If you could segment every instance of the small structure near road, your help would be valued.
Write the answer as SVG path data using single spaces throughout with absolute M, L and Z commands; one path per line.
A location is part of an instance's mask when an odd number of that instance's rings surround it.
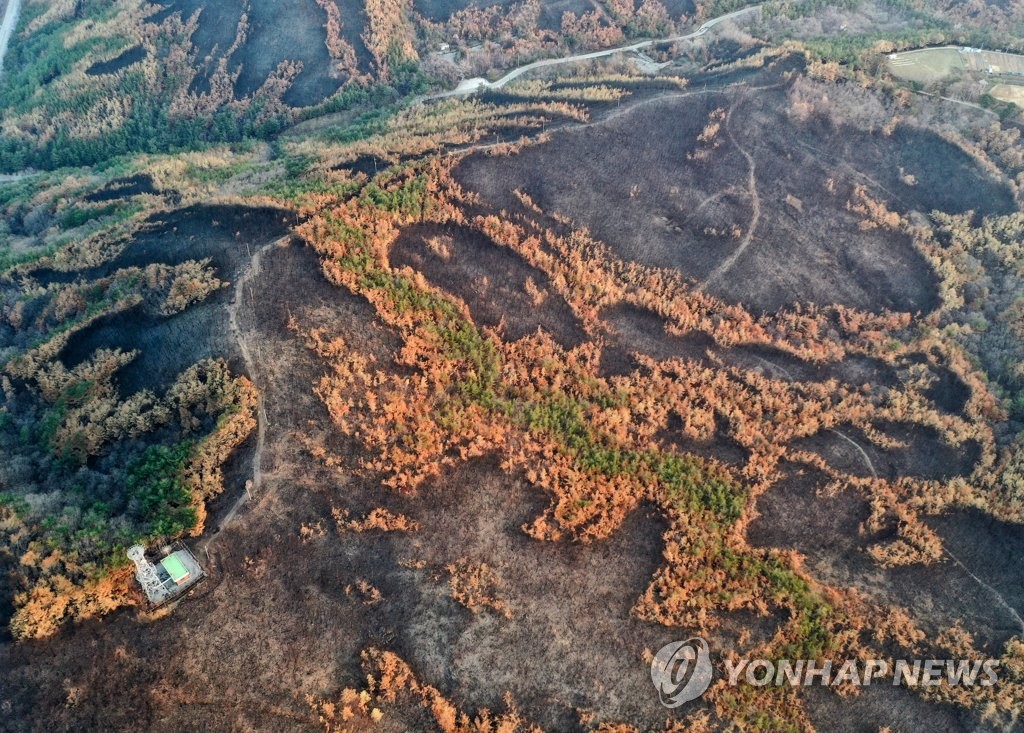
M 653 75 L 658 73 L 662 69 L 669 65 L 672 62 L 657 62 L 649 55 L 640 50 L 633 52 L 633 63 L 641 73 Z
M 491 86 L 489 82 L 485 79 L 480 77 L 473 77 L 475 78 L 464 79 L 460 82 L 454 91 L 457 94 L 469 94 L 485 90 Z
M 166 555 L 157 563 L 152 563 L 146 558 L 144 546 L 135 545 L 127 550 L 128 557 L 136 564 L 136 577 L 151 604 L 155 606 L 161 605 L 179 596 L 206 575 L 196 559 L 188 549 L 182 546 Z

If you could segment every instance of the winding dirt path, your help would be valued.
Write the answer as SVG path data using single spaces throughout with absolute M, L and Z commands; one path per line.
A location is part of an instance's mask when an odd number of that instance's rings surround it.
M 862 457 L 873 478 L 878 478 L 877 472 L 870 457 L 864 448 L 855 440 L 839 430 L 832 429 L 829 431 L 840 437 L 856 449 Z
M 946 101 L 970 108 L 976 110 L 997 118 L 999 117 L 998 113 L 984 107 L 979 104 L 927 92 L 921 91 L 915 91 L 916 94 Z
M 248 377 L 257 383 L 259 371 L 258 362 L 258 346 L 239 324 L 239 312 L 244 303 L 250 307 L 255 302 L 251 282 L 262 272 L 262 257 L 269 248 L 287 241 L 286 236 L 262 245 L 253 253 L 248 266 L 235 283 L 234 296 L 228 308 L 228 328 L 237 345 Z M 268 423 L 265 405 L 264 391 L 258 387 L 256 442 L 251 462 L 251 479 L 246 482 L 246 489 L 234 502 L 220 519 L 214 532 L 198 545 L 200 549 L 207 549 L 213 541 L 236 517 L 244 504 L 258 495 L 263 479 L 263 461 Z
M 971 570 L 944 544 L 943 548 L 946 555 L 969 577 L 982 588 L 986 590 L 996 603 L 1012 617 L 1019 627 L 1021 635 L 1024 636 L 1024 619 L 1013 606 L 1009 604 L 999 591 L 979 577 Z M 847 434 L 835 429 L 828 430 L 840 437 L 858 451 L 873 478 L 878 478 L 878 474 L 869 455 L 862 445 Z M 754 356 L 757 360 L 772 369 L 776 369 L 790 377 L 793 377 L 786 369 L 758 356 Z
M 761 216 L 761 206 L 756 177 L 756 163 L 751 153 L 739 144 L 732 131 L 730 124 L 735 105 L 727 113 L 724 125 L 727 135 L 734 146 L 746 159 L 748 167 L 748 194 L 751 200 L 752 216 L 745 235 L 739 246 L 714 269 L 696 289 L 703 290 L 714 283 L 729 271 L 750 245 L 756 232 Z
M 960 560 L 944 544 L 943 548 L 947 556 L 967 575 L 980 586 L 989 592 L 991 597 L 995 599 L 998 605 L 1006 611 L 1015 620 L 1018 625 L 1021 635 L 1024 636 L 1024 619 L 1004 598 L 999 591 L 980 578 L 973 572 Z
M 1024 619 L 1014 607 L 1010 605 L 998 590 L 980 578 L 971 570 L 943 543 L 943 549 L 946 555 L 970 578 L 983 589 L 996 601 L 997 605 L 1009 614 L 1018 625 L 1021 635 L 1024 636 Z M 859 443 L 843 433 L 836 430 L 831 430 L 855 447 L 862 456 L 872 475 L 877 478 L 877 473 L 870 458 L 865 450 Z
M 278 242 L 271 242 L 261 247 L 253 255 L 248 268 L 236 284 L 235 296 L 229 308 L 229 329 L 236 341 L 250 379 L 256 380 L 258 372 L 257 362 L 252 353 L 253 349 L 246 334 L 240 327 L 238 321 L 239 309 L 243 302 L 246 289 L 248 289 L 250 306 L 254 300 L 251 284 L 252 280 L 262 272 L 262 256 L 269 247 L 273 246 Z M 267 421 L 263 391 L 259 390 L 257 409 L 257 441 L 252 460 L 252 489 L 258 491 L 262 482 L 262 458 L 265 442 Z

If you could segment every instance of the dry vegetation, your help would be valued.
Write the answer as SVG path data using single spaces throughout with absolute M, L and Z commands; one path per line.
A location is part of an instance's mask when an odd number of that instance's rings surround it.
M 299 231 L 322 255 L 327 278 L 369 299 L 380 318 L 402 334 L 404 346 L 395 356 L 413 375 L 385 372 L 338 340 L 314 348 L 332 367 L 316 389 L 342 432 L 358 437 L 370 452 L 363 465 L 399 491 L 412 492 L 474 456 L 497 453 L 505 470 L 523 474 L 550 497 L 550 507 L 523 530 L 540 541 L 592 541 L 607 537 L 642 500 L 657 503 L 671 523 L 664 539 L 666 563 L 634 610 L 641 618 L 711 634 L 721 613 L 747 610 L 789 618 L 763 646 L 746 653 L 778 658 L 882 654 L 901 638 L 925 638 L 906 616 L 903 627 L 892 628 L 892 610 L 854 593 L 813 581 L 795 554 L 759 551 L 743 539 L 758 497 L 780 479 L 782 462 L 808 465 L 831 477 L 825 491 L 852 490 L 863 495 L 872 508 L 864 534 L 891 537 L 868 552 L 882 566 L 936 562 L 943 556 L 941 540 L 920 517 L 964 505 L 979 505 L 1014 522 L 1023 519 L 984 480 L 999 459 L 992 423 L 1002 417 L 998 403 L 956 343 L 937 330 L 912 328 L 908 314 L 867 314 L 840 307 L 797 310 L 760 318 L 691 289 L 678 274 L 624 262 L 579 230 L 556 234 L 526 213 L 509 218 L 467 214 L 475 199 L 452 180 L 443 161 L 375 179 L 374 188 L 307 222 Z M 497 331 L 476 328 L 469 309 L 415 272 L 389 267 L 389 250 L 403 227 L 426 222 L 480 232 L 495 246 L 509 248 L 546 276 L 594 341 L 566 351 L 542 332 L 508 344 Z M 689 360 L 638 358 L 639 368 L 626 376 L 605 378 L 600 374 L 600 345 L 605 328 L 599 313 L 622 302 L 660 314 L 673 334 L 705 333 L 718 346 L 756 345 L 782 351 L 809 363 L 838 362 L 856 354 L 890 364 L 942 364 L 969 386 L 971 396 L 960 415 L 945 413 L 925 395 L 931 382 L 927 368 L 905 370 L 905 378 L 881 397 L 873 388 L 774 379 L 740 368 L 705 368 Z M 982 451 L 973 476 L 938 481 L 902 476 L 894 481 L 850 475 L 826 463 L 820 456 L 787 447 L 796 440 L 845 426 L 855 429 L 881 448 L 895 447 L 885 428 L 893 424 L 933 429 L 952 447 L 974 440 Z M 782 726 L 811 727 L 794 698 L 718 686 L 714 694 L 719 717 L 775 719 Z M 736 466 L 660 448 L 656 437 L 671 429 L 672 419 L 682 420 L 682 436 L 701 444 L 723 438 L 742 447 L 747 460 Z M 863 227 L 895 228 L 901 219 L 858 188 L 849 207 L 863 217 Z M 985 696 L 971 702 L 991 715 L 1010 714 L 1020 702 L 1011 686 L 990 709 Z M 456 594 L 469 606 L 481 602 L 460 583 Z M 714 138 L 716 114 L 697 142 Z M 524 193 L 525 210 L 540 213 Z

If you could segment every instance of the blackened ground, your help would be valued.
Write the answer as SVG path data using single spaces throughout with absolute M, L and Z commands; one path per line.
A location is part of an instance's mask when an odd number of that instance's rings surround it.
M 251 254 L 259 244 L 284 235 L 292 222 L 285 211 L 271 208 L 253 208 L 241 206 L 197 205 L 153 217 L 119 256 L 103 268 L 102 275 L 123 267 L 143 267 L 154 262 L 177 264 L 188 260 L 209 258 L 222 279 L 234 279 L 246 266 Z
M 514 340 L 534 333 L 541 327 L 567 348 L 579 345 L 585 338 L 585 334 L 568 305 L 549 285 L 545 275 L 531 266 L 513 251 L 495 244 L 482 234 L 470 229 L 454 226 L 421 225 L 407 228 L 392 247 L 390 255 L 392 266 L 408 266 L 421 273 L 432 283 L 466 302 L 476 324 L 496 327 L 501 325 L 504 338 Z M 535 303 L 527 289 L 531 281 L 540 302 Z
M 143 389 L 160 391 L 170 385 L 180 373 L 199 360 L 220 357 L 227 359 L 234 373 L 242 371 L 240 356 L 229 334 L 225 309 L 230 296 L 230 290 L 221 290 L 202 303 L 194 305 L 184 312 L 167 318 L 142 314 L 136 309 L 105 318 L 73 336 L 60 355 L 61 361 L 70 369 L 87 359 L 98 348 L 142 351 L 135 360 L 120 370 L 117 376 L 119 391 L 125 397 Z
M 629 612 L 659 564 L 663 522 L 651 509 L 639 509 L 609 540 L 587 545 L 538 542 L 527 537 L 520 528 L 539 513 L 544 499 L 521 480 L 504 474 L 494 460 L 468 463 L 427 490 L 412 512 L 424 525 L 423 532 L 393 539 L 395 558 L 426 562 L 422 570 L 394 568 L 381 586 L 406 602 L 387 605 L 381 610 L 395 634 L 395 646 L 429 682 L 447 691 L 464 707 L 500 708 L 505 690 L 520 702 L 523 712 L 549 730 L 578 730 L 578 710 L 593 710 L 599 721 L 631 720 L 648 728 L 664 718 L 642 660 L 644 649 L 656 649 L 674 638 L 674 630 L 634 619 Z M 453 602 L 432 577 L 444 574 L 443 567 L 462 558 L 491 566 L 502 581 L 496 594 L 510 606 L 511 620 L 486 610 L 473 615 Z
M 115 260 L 88 273 L 95 278 L 125 267 L 144 267 L 152 263 L 179 264 L 183 261 L 210 258 L 217 276 L 228 285 L 180 313 L 165 317 L 144 313 L 141 308 L 103 318 L 72 336 L 59 357 L 69 368 L 81 363 L 98 348 L 119 348 L 126 351 L 140 350 L 139 356 L 119 372 L 117 379 L 122 395 L 129 395 L 141 389 L 162 390 L 179 374 L 200 359 L 224 357 L 236 374 L 244 371 L 239 352 L 228 326 L 227 304 L 234 296 L 232 285 L 245 269 L 251 253 L 262 245 L 287 233 L 281 212 L 274 209 L 252 209 L 244 207 L 198 206 L 178 211 L 151 222 Z
M 153 18 L 158 20 L 170 12 L 181 12 L 186 19 L 199 10 L 199 26 L 192 39 L 197 49 L 197 62 L 202 68 L 201 78 L 205 79 L 216 67 L 216 60 L 228 51 L 234 40 L 238 24 L 245 8 L 249 7 L 249 28 L 246 40 L 228 61 L 228 69 L 233 70 L 240 66 L 241 70 L 235 91 L 238 98 L 253 94 L 282 61 L 298 61 L 304 67 L 284 99 L 288 104 L 301 107 L 316 104 L 334 93 L 345 79 L 334 79 L 331 74 L 332 64 L 325 42 L 326 15 L 314 0 L 300 0 L 284 3 L 273 0 L 222 0 L 212 3 L 201 0 L 170 0 L 162 3 L 165 9 Z M 346 30 L 363 28 L 358 19 L 343 18 Z M 212 53 L 214 59 L 209 65 L 204 62 Z
M 628 613 L 661 561 L 663 521 L 644 505 L 608 540 L 588 545 L 530 541 L 520 527 L 544 508 L 545 495 L 486 456 L 449 471 L 414 495 L 397 495 L 361 465 L 366 451 L 334 426 L 314 388 L 329 369 L 287 325 L 324 328 L 383 369 L 398 372 L 392 356 L 400 343 L 364 300 L 325 282 L 313 251 L 294 244 L 267 249 L 239 310 L 240 327 L 258 366 L 251 375 L 266 399 L 267 439 L 256 496 L 230 523 L 218 503 L 199 553 L 211 576 L 166 618 L 141 624 L 130 610 L 69 629 L 54 639 L 20 645 L 0 644 L 0 718 L 10 730 L 204 730 L 315 731 L 323 728 L 306 702 L 366 684 L 358 653 L 370 645 L 397 651 L 428 681 L 470 712 L 482 706 L 502 709 L 502 693 L 510 690 L 524 713 L 554 730 L 578 730 L 581 711 L 597 721 L 630 719 L 649 730 L 673 715 L 658 704 L 642 654 L 687 632 L 640 622 Z M 842 178 L 835 199 L 822 193 L 825 181 L 841 167 L 783 153 L 782 137 L 799 133 L 771 103 L 733 91 L 652 102 L 501 161 L 470 160 L 461 173 L 497 207 L 517 184 L 552 211 L 581 202 L 573 216 L 594 229 L 605 226 L 610 244 L 635 257 L 711 274 L 736 243 L 702 231 L 731 218 L 745 228 L 753 210 L 745 150 L 754 159 L 763 226 L 735 267 L 708 289 L 764 308 L 798 299 L 794 282 L 819 299 L 831 294 L 871 306 L 921 301 L 934 281 L 902 240 L 861 231 L 844 207 L 856 176 Z M 1020 608 L 1019 533 L 1013 528 L 959 515 L 936 519 L 934 524 L 961 561 L 883 571 L 864 552 L 870 539 L 857 533 L 869 510 L 858 495 L 819 496 L 825 477 L 787 465 L 787 475 L 757 502 L 762 516 L 749 527 L 752 544 L 800 550 L 815 577 L 910 608 L 933 631 L 961 620 L 989 650 L 1020 630 L 991 593 Z M 532 273 L 517 257 L 453 230 L 410 229 L 391 254 L 462 296 L 484 324 L 501 316 L 524 333 L 538 325 L 571 337 L 578 325 L 562 311 L 530 313 L 518 289 Z M 277 237 L 279 212 L 192 209 L 151 228 L 111 266 L 212 257 L 223 279 L 238 279 L 255 247 Z M 811 690 L 811 715 L 821 730 L 907 729 L 911 722 L 936 730 L 972 729 L 975 719 L 902 690 L 876 688 L 852 703 Z M 662 320 L 642 309 L 616 308 L 604 314 L 616 335 L 611 349 L 628 369 L 631 352 L 706 358 L 707 340 L 665 337 Z M 884 366 L 863 359 L 817 368 L 769 350 L 743 348 L 714 355 L 783 378 L 814 378 L 833 373 L 848 381 L 890 384 L 894 377 Z M 451 599 L 444 565 L 462 559 L 492 565 L 501 580 L 497 592 L 513 611 L 511 620 L 487 610 L 474 614 Z M 850 430 L 878 470 L 921 474 L 939 449 L 941 476 L 965 470 L 974 459 L 942 446 L 929 434 L 907 436 L 909 447 L 890 458 Z M 343 533 L 334 526 L 332 508 L 360 516 L 380 505 L 416 518 L 424 528 L 415 534 Z M 157 355 L 147 374 L 177 356 L 146 340 L 137 323 L 106 321 L 87 331 L 69 349 L 85 354 L 90 344 L 143 344 Z M 686 159 L 712 108 L 732 109 L 732 133 L 704 164 Z M 763 641 L 780 621 L 737 614 L 724 619 L 722 638 L 747 630 Z M 430 730 L 421 713 L 387 711 L 380 730 Z M 812 447 L 854 467 L 863 454 L 839 437 Z M 158 333 L 153 341 L 194 338 L 225 339 L 224 333 L 185 319 L 182 334 Z M 240 496 L 249 456 L 244 450 L 228 464 L 230 502 Z M 443 264 L 425 244 L 434 235 L 450 235 L 455 256 Z M 749 258 L 790 259 L 795 281 Z M 691 448 L 736 463 L 735 446 L 716 444 Z M 341 462 L 333 470 L 312 455 L 322 447 Z M 207 305 L 220 318 L 228 305 L 220 292 Z M 477 292 L 483 277 L 502 279 L 494 290 Z M 801 198 L 803 213 L 783 201 L 785 191 Z M 889 145 L 886 139 L 867 136 L 865 144 Z M 561 302 L 550 292 L 541 311 Z M 842 235 L 836 242 L 821 241 L 830 230 Z M 885 282 L 864 284 L 873 272 Z
M 86 74 L 93 75 L 112 74 L 122 69 L 137 63 L 146 57 L 146 50 L 141 46 L 135 46 L 128 49 L 118 56 L 108 61 L 95 63 L 86 70 Z
M 137 174 L 128 177 L 111 181 L 108 186 L 85 197 L 86 202 L 100 202 L 142 194 L 155 193 L 152 178 L 146 174 Z
M 210 521 L 209 555 L 199 553 L 211 576 L 167 618 L 141 625 L 130 610 L 75 627 L 45 642 L 0 646 L 0 702 L 11 730 L 181 730 L 200 725 L 207 730 L 316 731 L 320 726 L 305 699 L 334 696 L 342 686 L 364 685 L 358 652 L 372 645 L 400 652 L 420 677 L 471 710 L 486 705 L 501 709 L 503 692 L 511 690 L 524 712 L 557 730 L 580 730 L 578 710 L 592 710 L 599 721 L 631 717 L 652 727 L 666 717 L 647 676 L 643 653 L 676 637 L 677 631 L 634 620 L 628 612 L 661 561 L 662 520 L 642 506 L 609 541 L 585 545 L 534 542 L 520 528 L 543 508 L 545 497 L 518 477 L 504 474 L 492 459 L 479 459 L 451 472 L 416 495 L 400 495 L 380 485 L 378 477 L 358 470 L 364 451 L 334 428 L 313 388 L 327 368 L 286 326 L 293 316 L 302 328 L 325 327 L 360 353 L 373 355 L 381 368 L 392 369 L 397 339 L 375 319 L 369 303 L 325 283 L 311 251 L 294 245 L 268 249 L 240 325 L 247 338 L 259 345 L 256 381 L 266 396 L 268 435 L 263 482 L 253 504 L 217 533 L 217 519 Z M 502 579 L 499 594 L 514 612 L 511 621 L 487 611 L 475 614 L 451 600 L 443 565 L 462 558 L 491 565 Z M 382 505 L 420 520 L 424 529 L 413 535 L 337 532 L 330 509 L 348 509 L 355 517 Z M 429 730 L 433 726 L 416 715 L 396 718 L 388 711 L 383 730 Z M 308 454 L 309 440 L 343 459 L 340 470 L 328 469 Z M 362 580 L 381 591 L 378 603 L 357 589 Z M 304 542 L 299 528 L 315 528 Z
M 619 304 L 601 311 L 601 317 L 610 327 L 610 338 L 604 354 L 608 375 L 630 371 L 638 365 L 631 355 L 640 354 L 659 360 L 671 358 L 683 358 L 707 364 L 708 353 L 718 350 L 712 338 L 701 332 L 693 332 L 681 337 L 667 332 L 663 318 L 652 311 L 628 304 Z
M 331 78 L 330 71 L 332 64 L 325 42 L 326 15 L 314 0 L 301 0 L 285 3 L 274 0 L 253 0 L 251 4 L 249 33 L 246 42 L 231 59 L 231 63 L 242 65 L 242 73 L 238 80 L 237 89 L 238 96 L 252 95 L 283 60 L 298 61 L 304 68 L 283 100 L 289 104 L 300 107 L 316 104 L 334 93 L 345 79 Z
M 201 726 L 206 730 L 315 731 L 321 728 L 305 697 L 330 698 L 342 687 L 365 684 L 358 653 L 370 645 L 395 651 L 410 663 L 417 675 L 470 711 L 486 705 L 501 710 L 508 690 L 526 715 L 556 731 L 580 730 L 580 711 L 592 713 L 596 722 L 629 719 L 651 729 L 672 715 L 659 705 L 642 655 L 686 632 L 638 621 L 628 613 L 661 561 L 663 521 L 644 505 L 607 541 L 584 545 L 532 541 L 521 531 L 544 507 L 545 495 L 484 457 L 450 471 L 415 495 L 399 495 L 359 467 L 365 453 L 356 442 L 338 433 L 313 389 L 329 368 L 287 326 L 293 317 L 301 329 L 320 327 L 390 371 L 399 342 L 364 300 L 325 282 L 313 251 L 296 244 L 268 248 L 240 310 L 242 335 L 253 345 L 258 368 L 251 376 L 265 395 L 268 432 L 261 487 L 233 522 L 220 527 L 222 513 L 216 508 L 199 554 L 211 575 L 166 618 L 141 624 L 130 610 L 79 625 L 48 641 L 0 646 L 0 702 L 12 731 L 45 730 L 175 731 Z M 750 528 L 753 543 L 800 549 L 819 578 L 862 588 L 894 602 L 910 605 L 937 625 L 965 616 L 984 644 L 1009 623 L 955 565 L 882 571 L 870 564 L 855 528 L 866 518 L 866 504 L 850 493 L 827 499 L 814 495 L 823 477 L 793 474 L 759 501 L 762 517 Z M 857 716 L 830 693 L 811 692 L 811 714 L 822 730 L 859 731 L 867 724 L 897 726 L 912 717 L 938 731 L 968 727 L 973 721 L 963 714 L 925 703 L 907 691 L 871 690 L 856 702 Z M 496 594 L 512 609 L 511 620 L 487 610 L 475 614 L 451 600 L 444 565 L 461 559 L 491 565 L 501 580 Z M 359 517 L 379 505 L 409 515 L 423 525 L 415 534 L 339 533 L 331 514 L 336 507 Z M 712 646 L 720 651 L 744 629 L 763 641 L 781 620 L 736 613 L 726 618 Z M 388 709 L 380 730 L 432 730 L 421 711 Z M 1014 547 L 1008 530 L 997 543 L 979 545 L 980 556 L 997 552 L 1011 578 Z M 234 499 L 247 472 L 244 454 L 227 466 Z M 342 461 L 338 469 L 328 469 L 309 452 L 320 445 Z M 359 590 L 360 582 L 379 590 L 380 600 Z M 625 312 L 626 323 L 646 316 Z
M 829 482 L 813 470 L 795 468 L 758 500 L 759 518 L 751 524 L 747 537 L 754 546 L 794 548 L 806 557 L 809 570 L 815 577 L 836 585 L 860 589 L 871 597 L 907 609 L 930 635 L 961 622 L 985 651 L 998 657 L 1006 640 L 1022 630 L 1011 613 L 950 557 L 931 565 L 916 565 L 886 569 L 878 567 L 865 551 L 872 543 L 894 539 L 892 533 L 861 535 L 858 529 L 870 514 L 867 502 L 851 490 L 825 497 L 817 492 Z M 1005 526 L 984 526 L 988 520 L 960 525 L 964 514 L 958 513 L 927 520 L 936 526 L 952 551 L 974 575 L 991 580 L 1013 608 L 1024 604 L 1019 588 L 1023 573 L 1013 564 L 1019 544 Z
M 342 684 L 360 685 L 358 655 L 368 626 L 363 605 L 355 599 L 337 600 L 324 591 L 346 567 L 324 553 L 324 549 L 302 543 L 298 525 L 311 516 L 329 517 L 329 506 L 351 492 L 366 490 L 363 484 L 317 469 L 298 436 L 335 432 L 312 389 L 324 369 L 286 328 L 289 311 L 340 325 L 355 347 L 368 353 L 388 343 L 387 335 L 373 320 L 371 306 L 326 284 L 310 251 L 297 247 L 271 250 L 244 308 L 243 331 L 264 345 L 258 355 L 273 360 L 273 368 L 252 376 L 266 393 L 269 428 L 266 482 L 257 497 L 258 511 L 243 511 L 237 522 L 217 532 L 216 517 L 209 525 L 216 537 L 199 557 L 211 575 L 169 617 L 151 624 L 140 624 L 129 610 L 100 622 L 89 622 L 45 642 L 0 646 L 0 699 L 6 730 L 174 731 L 202 727 L 207 730 L 315 731 L 320 727 L 303 696 L 335 694 Z M 399 731 L 408 729 L 400 722 L 384 729 Z M 79 703 L 66 704 L 73 688 Z
M 694 89 L 631 105 L 629 101 L 599 116 L 593 124 L 559 130 L 549 143 L 528 147 L 512 157 L 471 156 L 456 170 L 460 182 L 497 210 L 516 208 L 515 189 L 525 191 L 545 212 L 564 214 L 608 244 L 623 258 L 676 269 L 715 295 L 766 313 L 793 303 L 837 303 L 872 311 L 888 308 L 925 313 L 938 305 L 936 277 L 906 236 L 878 230 L 862 231 L 860 217 L 847 209 L 855 185 L 864 184 L 871 195 L 898 209 L 972 208 L 989 213 L 1005 211 L 1011 202 L 1009 191 L 974 164 L 963 152 L 930 133 L 907 128 L 889 136 L 818 123 L 799 124 L 789 119 L 785 83 L 775 77 L 747 77 L 744 84 L 722 91 Z M 716 108 L 730 115 L 710 145 L 696 140 Z M 900 166 L 918 178 L 914 187 L 899 181 Z
M 888 438 L 898 441 L 900 447 L 885 449 L 871 445 L 857 428 L 844 426 L 792 442 L 791 447 L 795 450 L 807 450 L 821 454 L 833 466 L 852 475 L 867 477 L 874 475 L 891 480 L 901 476 L 912 476 L 932 480 L 947 480 L 954 477 L 969 475 L 980 457 L 980 450 L 976 442 L 970 441 L 958 446 L 946 444 L 937 432 L 930 428 L 894 424 L 881 427 L 881 432 Z M 865 452 L 872 463 L 868 466 L 863 455 L 849 441 L 855 441 Z
M 368 21 L 362 0 L 336 0 L 341 13 L 342 23 L 341 35 L 352 47 L 356 51 L 357 64 L 360 70 L 367 71 L 371 69 L 374 62 L 373 57 L 366 45 L 363 35 L 366 31 L 368 26 Z

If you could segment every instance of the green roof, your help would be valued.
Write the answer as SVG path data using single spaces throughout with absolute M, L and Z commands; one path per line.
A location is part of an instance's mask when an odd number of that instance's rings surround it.
M 172 554 L 162 559 L 161 562 L 162 567 L 167 571 L 173 581 L 177 584 L 188 578 L 190 573 L 186 567 L 176 555 Z

